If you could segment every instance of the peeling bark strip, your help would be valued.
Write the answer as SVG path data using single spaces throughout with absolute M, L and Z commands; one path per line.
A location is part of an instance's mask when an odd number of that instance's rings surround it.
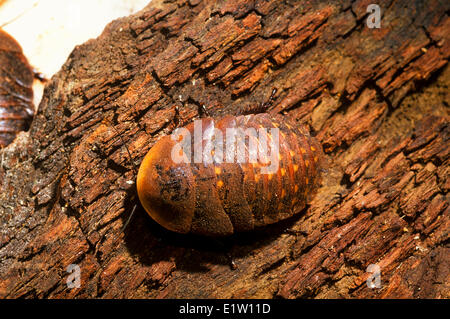
M 263 298 L 346 297 L 449 298 L 449 234 L 450 224 L 448 190 L 450 186 L 449 121 L 449 5 L 448 1 L 379 0 L 382 14 L 380 29 L 366 27 L 368 1 L 279 1 L 275 0 L 169 1 L 155 0 L 139 13 L 111 22 L 100 37 L 75 48 L 59 73 L 47 84 L 42 103 L 28 133 L 20 133 L 14 143 L 0 151 L 0 297 L 79 298 L 143 297 L 152 298 Z M 222 250 L 197 238 L 171 234 L 149 219 L 141 207 L 123 234 L 122 229 L 136 201 L 134 169 L 157 140 L 173 131 L 178 123 L 187 123 L 198 116 L 203 104 L 212 116 L 233 115 L 266 99 L 274 87 L 278 89 L 273 109 L 314 130 L 328 157 L 328 171 L 313 202 L 298 218 L 234 238 L 233 254 L 239 269 L 231 271 Z M 80 266 L 80 288 L 68 288 L 70 264 Z M 380 267 L 381 288 L 370 288 L 365 284 L 371 279 L 370 264 Z M 175 106 L 179 107 L 181 121 L 175 120 Z

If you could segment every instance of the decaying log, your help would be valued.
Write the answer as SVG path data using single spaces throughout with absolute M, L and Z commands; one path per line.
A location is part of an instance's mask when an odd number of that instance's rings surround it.
M 380 0 L 381 28 L 369 28 L 366 23 L 368 1 L 299 1 L 253 0 L 206 1 L 190 0 L 169 1 L 155 0 L 137 14 L 111 22 L 100 37 L 75 48 L 61 69 L 46 86 L 43 99 L 29 132 L 20 133 L 16 141 L 0 152 L 0 298 L 34 297 L 45 298 L 139 297 L 156 298 L 380 298 L 450 298 L 449 200 L 450 168 L 449 82 L 450 28 L 449 1 Z M 292 219 L 254 232 L 237 235 L 228 240 L 238 269 L 231 271 L 221 243 L 167 232 L 150 219 L 140 205 L 127 227 L 122 229 L 137 201 L 135 190 L 135 168 L 158 138 L 172 132 L 176 126 L 174 106 L 179 106 L 181 122 L 188 122 L 200 114 L 203 104 L 209 114 L 219 117 L 266 100 L 273 88 L 278 88 L 273 107 L 311 129 L 323 145 L 328 163 L 322 186 L 307 210 Z M 72 264 L 80 266 L 81 288 L 69 288 L 67 267 Z M 381 286 L 370 289 L 366 282 L 372 274 L 368 265 L 379 265 Z

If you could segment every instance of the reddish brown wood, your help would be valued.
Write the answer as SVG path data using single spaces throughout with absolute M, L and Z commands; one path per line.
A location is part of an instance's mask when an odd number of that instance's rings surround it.
M 79 298 L 106 297 L 186 298 L 309 298 L 449 298 L 449 213 L 448 190 L 450 185 L 449 108 L 449 7 L 446 1 L 422 1 L 391 0 L 379 1 L 383 13 L 381 29 L 369 29 L 365 23 L 368 0 L 331 2 L 256 0 L 210 1 L 154 1 L 140 13 L 111 22 L 100 37 L 75 48 L 63 67 L 46 86 L 44 97 L 29 133 L 22 134 L 0 154 L 0 297 Z M 196 117 L 204 104 L 209 114 L 219 117 L 267 100 L 274 87 L 278 89 L 273 108 L 315 131 L 326 153 L 327 167 L 322 186 L 307 210 L 294 219 L 234 238 L 232 251 L 238 268 L 231 271 L 223 250 L 206 240 L 169 233 L 151 220 L 141 207 L 123 233 L 122 229 L 137 199 L 134 186 L 135 171 L 123 143 L 127 145 L 136 166 L 154 143 L 175 128 L 175 106 L 179 106 L 181 122 L 186 123 Z M 66 284 L 68 265 L 75 263 L 81 267 L 81 288 L 69 289 Z M 381 267 L 381 288 L 371 289 L 366 285 L 370 263 Z

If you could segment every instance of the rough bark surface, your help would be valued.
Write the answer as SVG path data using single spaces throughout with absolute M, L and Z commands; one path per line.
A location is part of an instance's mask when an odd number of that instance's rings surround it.
M 449 97 L 450 69 L 446 66 L 450 53 L 449 1 L 379 0 L 382 11 L 381 29 L 368 29 L 366 7 L 373 1 L 299 1 L 253 0 L 209 1 L 189 0 L 167 1 L 155 0 L 137 14 L 111 22 L 100 37 L 75 48 L 58 74 L 46 86 L 44 97 L 29 132 L 19 134 L 15 142 L 0 152 L 0 298 L 32 297 L 47 298 L 143 298 L 331 298 L 450 298 L 450 225 L 448 191 L 450 186 Z M 312 128 L 325 149 L 328 163 L 322 186 L 308 209 L 293 219 L 253 232 L 235 236 L 230 239 L 237 270 L 230 270 L 222 243 L 170 233 L 152 221 L 140 206 L 128 226 L 122 230 L 136 201 L 134 168 L 158 139 L 175 129 L 175 105 L 179 105 L 181 120 L 186 123 L 200 114 L 202 104 L 213 115 L 236 114 L 242 109 L 266 100 L 274 87 L 278 89 L 273 108 Z M 68 265 L 77 264 L 81 271 L 81 288 L 69 289 L 66 284 Z M 380 266 L 382 287 L 371 289 L 366 285 L 369 264 Z

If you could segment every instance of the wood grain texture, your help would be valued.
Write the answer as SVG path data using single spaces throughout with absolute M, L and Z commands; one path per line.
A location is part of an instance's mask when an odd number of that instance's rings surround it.
M 221 1 L 154 1 L 139 13 L 111 22 L 100 37 L 75 48 L 58 74 L 46 86 L 43 100 L 31 128 L 0 154 L 0 297 L 79 298 L 231 298 L 334 298 L 449 298 L 449 150 L 449 32 L 448 1 L 421 1 L 391 0 L 379 1 L 383 13 L 380 29 L 368 29 L 365 22 L 367 1 L 272 1 L 244 0 Z M 175 105 L 179 106 L 181 119 L 187 123 L 197 116 L 203 104 L 213 117 L 231 114 L 266 100 L 275 86 L 278 90 L 273 108 L 315 132 L 326 153 L 328 168 L 323 184 L 307 209 L 297 217 L 255 232 L 233 237 L 233 251 L 238 269 L 231 271 L 222 250 L 214 244 L 195 237 L 172 234 L 153 222 L 140 206 L 124 233 L 120 232 L 137 200 L 134 186 L 127 182 L 136 179 L 124 142 L 137 166 L 155 142 L 175 129 Z M 381 269 L 382 288 L 369 289 L 366 284 L 368 265 L 377 263 Z M 69 289 L 66 284 L 68 264 L 81 266 L 81 288 Z

